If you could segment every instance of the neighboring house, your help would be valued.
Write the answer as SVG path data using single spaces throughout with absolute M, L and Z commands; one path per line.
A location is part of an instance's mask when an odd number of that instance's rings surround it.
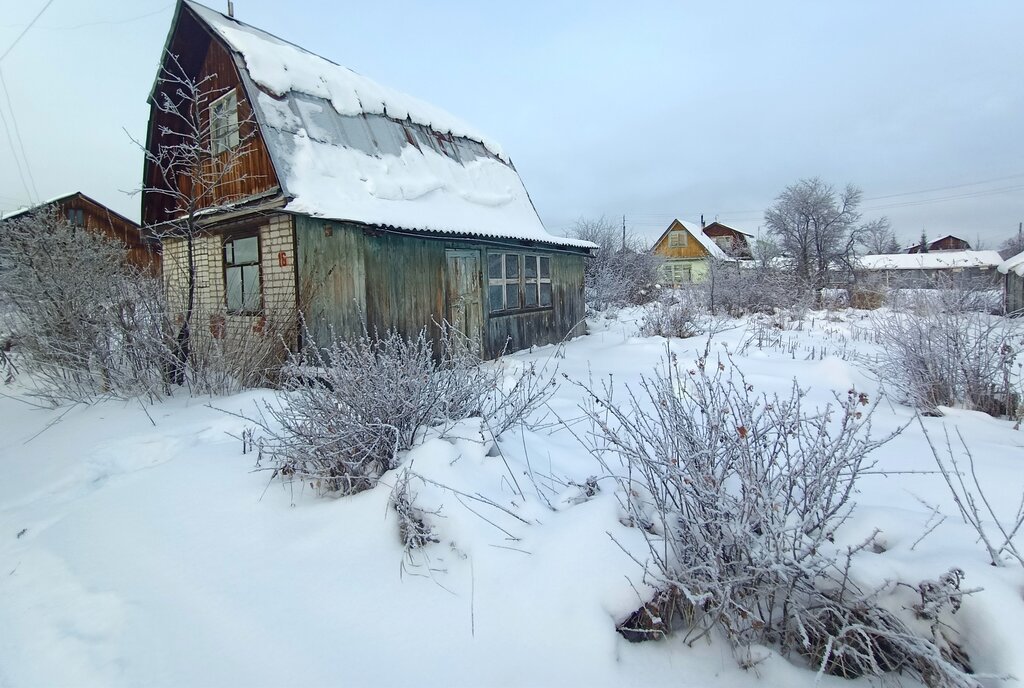
M 34 207 L 5 215 L 0 222 L 40 211 L 51 211 L 66 219 L 71 225 L 83 227 L 88 230 L 121 242 L 126 247 L 128 261 L 133 264 L 159 274 L 160 268 L 160 244 L 144 237 L 138 224 L 80 192 L 75 192 L 46 201 Z
M 927 243 L 927 250 L 924 250 L 924 244 L 920 243 L 915 244 L 906 248 L 904 252 L 908 254 L 912 254 L 941 251 L 967 251 L 971 250 L 971 246 L 967 241 L 951 235 L 946 236 Z
M 558 342 L 582 332 L 584 261 L 595 244 L 551 235 L 545 229 L 514 166 L 500 146 L 439 109 L 392 90 L 270 34 L 187 0 L 178 1 L 163 57 L 165 68 L 172 55 L 189 75 L 227 93 L 211 103 L 213 149 L 226 156 L 239 144 L 239 123 L 253 122 L 255 128 L 242 167 L 224 184 L 223 200 L 203 217 L 204 234 L 195 246 L 198 269 L 197 311 L 216 337 L 236 328 L 261 329 L 262 318 L 303 316 L 313 341 L 326 346 L 332 333 L 344 337 L 394 328 L 408 336 L 445 319 L 459 327 L 487 358 L 531 346 Z M 182 239 L 164 241 L 164 274 L 173 294 L 181 294 L 187 279 L 186 243 Z M 143 218 L 146 225 L 159 225 L 181 214 L 158 193 L 143 192 Z M 167 125 L 155 105 L 164 87 L 158 79 L 150 96 L 151 114 L 146 146 L 155 152 Z M 159 184 L 158 169 L 146 166 L 144 187 Z
M 737 263 L 751 257 L 747 234 L 716 222 L 701 229 L 692 229 L 675 218 L 651 249 L 653 253 L 664 259 L 661 267 L 662 277 L 666 284 L 676 286 L 690 282 L 701 282 L 706 278 L 709 267 L 709 259 Z
M 1024 312 L 1024 251 L 1001 263 L 997 268 L 999 273 L 1005 275 L 1004 305 L 1006 313 L 1019 315 Z
M 872 277 L 884 286 L 894 288 L 933 288 L 948 283 L 960 286 L 984 287 L 997 287 L 998 276 L 995 269 L 1003 262 L 997 251 L 939 251 L 934 253 L 930 252 L 925 253 L 907 254 L 883 254 L 860 256 L 857 260 L 858 272 L 861 277 Z

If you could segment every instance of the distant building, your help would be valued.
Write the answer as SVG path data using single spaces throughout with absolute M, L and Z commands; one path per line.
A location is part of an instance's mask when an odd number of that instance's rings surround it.
M 699 229 L 688 226 L 675 218 L 651 249 L 653 253 L 664 259 L 661 269 L 663 283 L 674 286 L 690 282 L 701 282 L 706 278 L 710 259 L 738 263 L 752 257 L 748 239 L 750 235 L 718 222 L 714 222 Z
M 144 237 L 138 224 L 80 192 L 74 192 L 44 202 L 34 207 L 12 213 L 3 217 L 0 223 L 12 219 L 25 216 L 31 213 L 50 210 L 57 213 L 71 224 L 121 242 L 126 248 L 128 261 L 136 266 L 148 269 L 155 274 L 159 273 L 161 260 L 159 243 Z
M 907 247 L 904 252 L 908 254 L 942 251 L 967 251 L 971 250 L 971 246 L 967 241 L 951 235 L 950 235 L 931 241 L 926 244 L 918 243 Z
M 981 287 L 997 287 L 998 275 L 995 269 L 1003 262 L 997 251 L 930 251 L 925 253 L 880 254 L 861 256 L 857 259 L 856 270 L 862 276 L 873 276 L 884 286 L 892 288 L 933 288 L 947 284 Z

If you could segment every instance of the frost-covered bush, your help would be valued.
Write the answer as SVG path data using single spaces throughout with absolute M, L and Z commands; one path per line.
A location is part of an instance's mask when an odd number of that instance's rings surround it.
M 997 415 L 1016 416 L 1020 402 L 1020 367 L 1015 360 L 1024 345 L 1024 331 L 1017 320 L 987 314 L 972 309 L 969 300 L 964 308 L 958 307 L 955 300 L 941 301 L 919 301 L 913 312 L 890 311 L 877 314 L 872 319 L 872 327 L 882 350 L 874 371 L 909 404 L 929 414 L 939 414 L 938 407 L 959 405 Z
M 166 373 L 171 353 L 171 332 L 160 282 L 127 262 L 125 247 L 119 242 L 69 224 L 59 215 L 41 212 L 6 221 L 0 235 L 0 281 L 7 331 L 40 395 L 52 402 L 92 400 L 100 396 L 157 398 L 166 392 Z
M 460 333 L 444 323 L 435 342 L 423 330 L 416 337 L 405 337 L 394 331 L 381 335 L 367 333 L 352 339 L 336 339 L 324 350 L 311 346 L 292 356 L 286 370 L 286 399 L 266 407 L 271 420 L 258 421 L 266 435 L 261 442 L 261 458 L 268 458 L 276 477 L 311 485 L 319 494 L 350 494 L 374 487 L 380 476 L 398 465 L 400 453 L 411 448 L 428 428 L 444 429 L 451 421 L 481 415 L 494 438 L 523 420 L 550 396 L 554 388 L 554 372 L 547 374 L 531 365 L 508 377 L 500 364 L 482 364 Z
M 757 312 L 770 313 L 776 310 L 791 309 L 803 310 L 813 305 L 814 291 L 794 273 L 761 266 L 739 264 L 712 260 L 709 264 L 709 272 L 703 286 L 707 294 L 707 301 L 711 311 L 736 316 Z
M 665 297 L 646 306 L 640 325 L 640 334 L 644 336 L 654 336 L 687 338 L 704 334 L 707 330 L 710 316 L 703 301 L 701 292 L 693 289 L 668 291 Z
M 593 256 L 586 261 L 584 268 L 585 298 L 588 305 L 595 310 L 648 303 L 658 295 L 658 270 L 662 260 L 649 251 L 640 238 L 630 234 L 625 235 L 607 220 L 601 218 L 597 220 L 578 220 L 572 231 L 574 237 L 595 243 L 598 247 Z
M 770 645 L 811 658 L 822 670 L 843 675 L 876 675 L 896 669 L 943 676 L 936 686 L 972 685 L 964 668 L 945 660 L 933 641 L 914 633 L 907 623 L 874 600 L 877 591 L 861 591 L 851 572 L 851 562 L 872 540 L 844 549 L 834 542 L 834 533 L 850 516 L 858 479 L 874 466 L 869 454 L 892 437 L 870 438 L 870 419 L 874 407 L 866 395 L 851 388 L 824 408 L 807 408 L 804 392 L 794 385 L 787 396 L 759 394 L 730 361 L 699 359 L 688 369 L 672 364 L 617 400 L 610 385 L 598 392 L 588 389 L 586 411 L 593 424 L 589 448 L 619 480 L 625 523 L 641 528 L 649 545 L 645 578 L 658 592 L 653 613 L 633 615 L 643 632 L 679 630 L 689 642 L 712 633 L 724 635 L 742 657 L 754 645 Z

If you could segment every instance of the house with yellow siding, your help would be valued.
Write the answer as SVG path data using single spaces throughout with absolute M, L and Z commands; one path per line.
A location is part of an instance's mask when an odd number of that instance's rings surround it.
M 751 253 L 747 239 L 750 235 L 717 222 L 698 228 L 693 223 L 689 226 L 675 218 L 651 249 L 654 254 L 664 259 L 661 268 L 662 278 L 666 285 L 676 286 L 690 282 L 702 282 L 706 279 L 710 258 L 732 263 L 751 258 Z

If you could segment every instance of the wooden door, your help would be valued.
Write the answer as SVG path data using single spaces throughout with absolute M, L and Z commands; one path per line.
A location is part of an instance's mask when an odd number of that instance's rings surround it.
M 466 336 L 475 353 L 482 353 L 483 311 L 481 276 L 481 262 L 479 250 L 447 250 L 447 320 L 451 326 Z

